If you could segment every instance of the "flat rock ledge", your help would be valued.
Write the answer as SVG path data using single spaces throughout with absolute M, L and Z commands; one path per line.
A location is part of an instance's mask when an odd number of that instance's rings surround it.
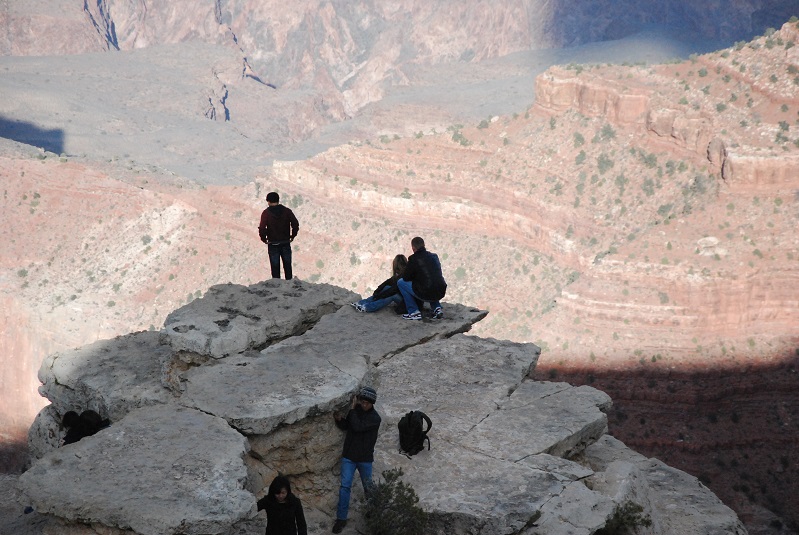
M 39 370 L 40 392 L 52 402 L 39 415 L 28 433 L 34 464 L 18 481 L 19 491 L 35 510 L 29 522 L 64 534 L 262 534 L 265 524 L 263 513 L 257 514 L 255 503 L 278 471 L 289 476 L 305 507 L 311 533 L 328 533 L 334 516 L 343 433 L 333 426 L 332 412 L 343 408 L 361 385 L 375 385 L 383 421 L 376 451 L 375 474 L 400 467 L 430 515 L 429 534 L 591 534 L 602 528 L 617 508 L 628 502 L 640 504 L 653 521 L 647 533 L 746 534 L 737 517 L 693 477 L 633 452 L 607 434 L 608 396 L 594 388 L 529 380 L 541 350 L 537 346 L 464 335 L 487 312 L 446 302 L 444 320 L 403 321 L 390 308 L 368 315 L 345 305 L 359 296 L 338 287 L 303 282 L 272 280 L 249 286 L 215 285 L 202 297 L 170 314 L 162 331 L 134 333 L 47 357 Z M 408 410 L 421 409 L 432 418 L 431 447 L 410 459 L 398 452 L 397 422 Z M 64 432 L 59 423 L 65 411 L 93 409 L 113 421 L 109 427 L 74 444 L 57 447 Z M 362 532 L 360 488 L 355 487 L 350 526 Z
M 160 405 L 139 409 L 96 435 L 53 451 L 33 465 L 20 479 L 21 488 L 34 497 L 37 511 L 84 524 L 106 526 L 141 534 L 190 533 L 228 533 L 231 527 L 254 515 L 253 495 L 244 489 L 248 472 L 243 459 L 249 448 L 246 438 L 230 428 L 223 419 L 180 406 Z M 203 440 L 193 440 L 190 448 L 187 439 L 202 432 Z

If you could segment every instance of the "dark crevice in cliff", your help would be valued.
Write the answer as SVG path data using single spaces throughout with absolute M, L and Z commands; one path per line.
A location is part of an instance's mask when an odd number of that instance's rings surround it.
M 227 87 L 223 86 L 224 90 L 224 94 L 220 100 L 220 104 L 222 105 L 224 112 L 225 122 L 230 121 L 231 117 L 230 116 L 230 111 L 226 104 L 227 99 L 229 94 Z
M 98 33 L 104 40 L 109 48 L 120 50 L 117 37 L 115 30 L 115 24 L 111 17 L 105 0 L 97 0 L 96 4 L 100 17 L 99 22 L 94 16 L 89 6 L 89 0 L 84 0 L 84 11 L 87 15 L 92 25 Z

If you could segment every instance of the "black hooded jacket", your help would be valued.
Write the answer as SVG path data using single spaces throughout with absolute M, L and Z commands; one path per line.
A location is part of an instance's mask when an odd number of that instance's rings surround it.
M 262 242 L 271 244 L 288 243 L 297 235 L 299 228 L 299 223 L 292 210 L 281 204 L 267 207 L 262 213 L 259 226 L 259 235 Z
M 437 255 L 428 251 L 424 248 L 419 248 L 408 258 L 408 263 L 402 276 L 405 281 L 412 282 L 413 293 L 421 299 L 431 301 L 438 301 L 444 297 L 446 293 L 447 285 L 443 277 L 440 261 Z
M 374 449 L 378 436 L 378 432 L 381 422 L 381 418 L 377 411 L 373 408 L 365 412 L 360 405 L 356 405 L 354 409 L 350 409 L 346 417 L 336 421 L 336 425 L 340 428 L 347 431 L 343 448 L 342 456 L 353 462 L 374 462 Z
M 257 505 L 258 510 L 266 510 L 267 516 L 267 524 L 265 535 L 307 535 L 307 526 L 301 501 L 288 489 L 289 493 L 284 503 L 279 503 L 271 493 L 258 500 Z
M 377 287 L 373 293 L 373 299 L 380 299 L 387 298 L 400 292 L 397 286 L 397 281 L 401 276 L 393 276 L 382 283 Z

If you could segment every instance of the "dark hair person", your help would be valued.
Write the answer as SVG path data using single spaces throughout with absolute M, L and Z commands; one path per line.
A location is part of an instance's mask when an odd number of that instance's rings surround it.
M 268 246 L 268 253 L 272 278 L 280 279 L 280 266 L 282 262 L 285 280 L 293 279 L 291 243 L 297 235 L 299 230 L 299 223 L 292 210 L 280 203 L 280 195 L 276 192 L 269 192 L 266 197 L 268 207 L 262 212 L 258 229 L 260 240 Z
M 287 477 L 278 474 L 271 483 L 267 494 L 257 502 L 258 511 L 265 510 L 267 515 L 267 523 L 265 535 L 307 535 L 307 527 L 301 502 L 291 491 L 291 486 Z

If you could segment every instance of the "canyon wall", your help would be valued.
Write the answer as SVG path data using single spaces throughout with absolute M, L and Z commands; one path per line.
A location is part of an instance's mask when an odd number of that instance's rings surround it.
M 6 27 L 4 55 L 54 55 L 110 50 L 127 50 L 192 41 L 226 45 L 242 53 L 241 73 L 280 89 L 311 88 L 321 108 L 316 112 L 328 122 L 349 118 L 369 103 L 381 100 L 388 85 L 407 85 L 414 66 L 458 61 L 476 62 L 530 49 L 554 48 L 622 38 L 651 25 L 679 26 L 696 38 L 729 41 L 748 38 L 768 26 L 776 27 L 794 14 L 791 0 L 751 0 L 729 4 L 720 9 L 683 0 L 649 3 L 596 1 L 588 2 L 528 0 L 474 1 L 442 4 L 409 0 L 387 4 L 370 0 L 356 3 L 307 0 L 292 3 L 231 0 L 197 4 L 196 0 L 134 2 L 107 0 L 80 3 L 63 0 L 40 0 L 7 6 L 0 14 L 0 26 Z
M 80 58 L 60 57 L 56 68 L 44 58 L 3 58 L 5 68 L 44 72 L 40 86 L 19 85 L 51 115 L 80 120 L 69 112 L 96 86 L 90 114 L 100 118 L 91 144 L 105 148 L 109 132 L 121 131 L 124 142 L 112 158 L 98 149 L 82 155 L 39 151 L 2 139 L 3 210 L 2 301 L 16 308 L 5 319 L 15 337 L 3 347 L 32 352 L 19 371 L 4 371 L 3 379 L 24 377 L 46 353 L 137 329 L 159 329 L 168 311 L 199 298 L 213 283 L 258 281 L 266 277 L 265 254 L 254 229 L 267 191 L 277 189 L 302 222 L 295 244 L 295 273 L 304 280 L 334 283 L 365 295 L 386 277 L 394 254 L 409 253 L 410 238 L 421 234 L 442 259 L 451 302 L 468 302 L 491 312 L 475 329 L 476 334 L 536 343 L 543 348 L 538 376 L 601 386 L 620 401 L 610 415 L 611 429 L 643 451 L 664 456 L 702 478 L 740 512 L 753 533 L 776 533 L 796 525 L 796 455 L 784 446 L 797 438 L 796 371 L 799 242 L 794 231 L 797 226 L 797 22 L 766 36 L 713 53 L 662 65 L 571 65 L 550 69 L 535 82 L 536 105 L 474 123 L 419 128 L 429 117 L 404 117 L 401 128 L 355 139 L 303 161 L 271 163 L 254 155 L 270 150 L 264 132 L 299 139 L 381 97 L 384 85 L 410 83 L 413 63 L 486 58 L 530 46 L 534 23 L 517 11 L 418 8 L 443 29 L 425 45 L 411 46 L 394 31 L 380 32 L 384 20 L 400 24 L 417 4 L 393 4 L 397 10 L 385 14 L 369 4 L 312 4 L 322 15 L 311 16 L 305 3 L 286 13 L 280 32 L 264 24 L 255 29 L 256 7 L 221 2 L 196 13 L 191 31 L 178 28 L 181 19 L 164 5 L 104 3 L 87 6 L 106 38 L 89 57 L 94 64 L 119 62 L 110 72 L 136 62 L 134 74 L 103 79 L 107 67 L 82 70 Z M 186 160 L 205 163 L 223 184 L 234 167 L 253 181 L 245 186 L 200 186 L 175 172 Z M 88 82 L 78 98 L 57 102 L 46 84 L 62 89 L 76 73 Z M 767 4 L 742 3 L 712 14 L 737 13 L 744 26 Z M 157 161 L 133 161 L 124 144 L 161 147 Z M 128 105 L 114 109 L 102 100 L 101 86 L 129 96 Z M 468 52 L 463 43 L 479 34 L 503 41 Z M 494 17 L 507 32 L 487 32 L 481 27 Z M 739 26 L 702 24 L 712 33 Z M 21 407 L 33 408 L 42 401 L 32 395 Z M 297 101 L 281 87 L 305 92 Z M 115 57 L 103 52 L 113 44 L 122 50 Z M 3 400 L 25 386 L 9 385 Z M 469 37 L 448 30 L 462 23 Z M 180 112 L 191 116 L 185 124 L 174 120 Z M 224 121 L 227 112 L 243 121 Z

